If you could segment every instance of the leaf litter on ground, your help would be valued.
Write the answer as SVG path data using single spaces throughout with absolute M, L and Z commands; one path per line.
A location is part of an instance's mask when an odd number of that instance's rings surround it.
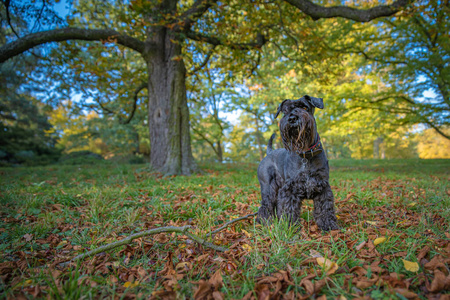
M 362 174 L 373 176 L 365 182 L 354 174 L 342 171 L 341 179 L 333 184 L 341 230 L 322 233 L 312 219 L 312 203 L 304 201 L 301 228 L 290 236 L 279 223 L 268 229 L 255 224 L 253 219 L 243 220 L 207 238 L 212 243 L 229 247 L 228 251 L 221 253 L 200 245 L 187 236 L 166 233 L 139 239 L 118 249 L 101 253 L 65 268 L 59 268 L 58 264 L 80 253 L 144 230 L 166 226 L 193 226 L 200 236 L 220 227 L 227 221 L 255 212 L 260 204 L 254 164 L 247 172 L 241 166 L 228 170 L 208 170 L 209 174 L 188 178 L 164 178 L 157 175 L 129 173 L 114 184 L 107 182 L 119 174 L 104 177 L 103 188 L 99 188 L 100 170 L 85 168 L 83 177 L 75 173 L 76 185 L 60 173 L 60 184 L 3 189 L 1 193 L 16 201 L 7 201 L 1 212 L 1 232 L 5 245 L 0 264 L 0 273 L 6 297 L 13 298 L 30 296 L 38 298 L 89 294 L 102 295 L 113 294 L 127 298 L 177 299 L 186 296 L 196 299 L 302 299 L 327 297 L 345 299 L 380 296 L 411 299 L 420 298 L 438 299 L 444 297 L 450 286 L 449 268 L 450 257 L 448 207 L 439 204 L 448 203 L 448 185 L 440 188 L 430 184 L 427 178 L 409 175 L 386 178 L 367 168 Z M 65 202 L 54 203 L 55 187 L 81 200 L 74 205 Z M 99 195 L 76 187 L 80 185 L 101 190 Z M 9 181 L 21 176 L 26 180 L 24 173 L 10 171 Z M 45 180 L 47 173 L 58 172 L 57 168 L 34 175 Z M 219 175 L 223 184 L 217 185 L 213 183 Z M 129 213 L 135 213 L 138 217 L 129 221 Z M 432 175 L 444 179 L 446 172 Z M 24 199 L 42 199 L 31 204 Z M 109 205 L 97 206 L 96 200 Z M 104 171 L 113 174 L 115 170 Z

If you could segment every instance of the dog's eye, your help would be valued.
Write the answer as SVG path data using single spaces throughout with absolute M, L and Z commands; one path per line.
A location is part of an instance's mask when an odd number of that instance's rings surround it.
M 302 109 L 307 110 L 309 109 L 306 107 L 302 107 Z

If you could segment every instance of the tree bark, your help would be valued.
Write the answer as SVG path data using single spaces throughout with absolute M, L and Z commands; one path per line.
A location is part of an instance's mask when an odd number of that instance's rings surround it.
M 149 36 L 147 51 L 144 56 L 148 66 L 149 79 L 148 88 L 149 95 L 148 116 L 151 146 L 150 153 L 150 162 L 155 169 L 166 175 L 189 175 L 198 170 L 191 151 L 189 115 L 186 92 L 186 71 L 184 62 L 181 56 L 182 50 L 180 43 L 173 32 L 166 28 L 153 28 Z

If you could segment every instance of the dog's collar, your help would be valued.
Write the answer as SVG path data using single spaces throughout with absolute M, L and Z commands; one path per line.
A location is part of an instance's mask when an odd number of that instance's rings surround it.
M 323 149 L 320 141 L 320 137 L 321 136 L 317 135 L 317 142 L 312 146 L 310 148 L 303 152 L 296 151 L 296 152 L 300 157 L 305 158 L 311 158 L 323 152 Z

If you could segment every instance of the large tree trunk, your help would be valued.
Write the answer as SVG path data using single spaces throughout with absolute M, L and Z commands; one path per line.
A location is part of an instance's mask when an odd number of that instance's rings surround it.
M 192 174 L 197 168 L 192 155 L 190 141 L 189 113 L 187 103 L 185 78 L 186 74 L 185 66 L 182 58 L 181 46 L 174 35 L 167 28 L 157 28 L 151 34 L 149 46 L 144 57 L 148 65 L 149 83 L 148 89 L 149 97 L 148 114 L 151 146 L 150 159 L 151 165 L 157 170 L 167 175 L 175 175 L 179 174 L 186 175 Z

